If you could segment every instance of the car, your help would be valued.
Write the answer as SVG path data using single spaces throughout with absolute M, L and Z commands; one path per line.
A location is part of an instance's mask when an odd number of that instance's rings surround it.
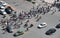
M 8 4 L 4 1 L 0 1 L 0 5 L 4 6 L 4 7 Z
M 56 29 L 54 28 L 49 29 L 45 34 L 47 35 L 50 35 L 56 32 Z
M 43 28 L 47 26 L 47 23 L 45 22 L 40 24 L 36 27 L 40 29 L 41 28 Z
M 24 34 L 24 31 L 18 30 L 20 31 L 18 31 L 12 35 L 16 37 Z
M 2 15 L 6 15 L 7 14 L 4 10 L 3 8 L 1 11 L 0 9 L 0 14 Z
M 7 14 L 11 14 L 13 10 L 12 9 L 9 5 L 6 9 L 5 7 L 5 11 Z
M 14 27 L 10 25 L 9 24 L 6 28 L 7 32 L 12 33 L 13 33 L 13 29 Z
M 60 28 L 60 23 L 56 25 L 56 28 Z
M 1 5 L 0 4 L 0 9 L 4 9 L 5 7 Z

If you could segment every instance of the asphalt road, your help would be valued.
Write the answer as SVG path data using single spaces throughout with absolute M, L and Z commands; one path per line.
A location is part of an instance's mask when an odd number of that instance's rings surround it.
M 41 19 L 37 22 L 36 23 L 34 18 L 31 19 L 32 22 L 30 22 L 34 24 L 35 25 L 31 28 L 30 28 L 28 32 L 27 32 L 23 35 L 17 37 L 13 37 L 13 34 L 15 33 L 7 33 L 6 31 L 6 34 L 1 34 L 4 32 L 0 30 L 0 38 L 60 38 L 60 29 L 55 29 L 57 30 L 54 34 L 49 36 L 50 35 L 45 35 L 45 33 L 48 29 L 53 28 L 55 28 L 56 25 L 60 23 L 59 19 L 60 21 L 60 14 L 58 10 L 55 14 L 51 15 L 51 13 L 50 12 L 44 15 L 40 15 L 42 16 L 42 19 Z M 23 0 L 8 0 L 3 0 L 10 4 L 14 6 L 15 5 L 15 3 L 13 4 L 14 1 L 16 2 L 16 5 L 17 4 L 19 5 L 15 6 L 17 11 L 20 12 L 22 10 L 27 10 L 31 9 L 33 5 L 31 3 L 27 2 L 23 2 Z M 43 22 L 46 22 L 47 23 L 47 27 L 46 28 L 38 29 L 37 26 L 41 23 Z M 23 29 L 23 24 L 22 27 Z M 16 30 L 15 31 L 16 33 Z

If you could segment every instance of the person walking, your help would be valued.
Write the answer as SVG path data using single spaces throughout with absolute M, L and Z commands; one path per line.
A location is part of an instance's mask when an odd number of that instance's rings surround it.
M 33 24 L 31 24 L 28 28 L 34 27 L 33 26 Z
M 37 19 L 39 16 L 40 15 L 36 15 L 35 19 Z
M 3 18 L 7 17 L 5 16 L 7 15 L 3 15 Z
M 29 31 L 29 28 L 26 28 L 25 32 Z
M 24 26 L 25 29 L 28 25 L 27 22 Z

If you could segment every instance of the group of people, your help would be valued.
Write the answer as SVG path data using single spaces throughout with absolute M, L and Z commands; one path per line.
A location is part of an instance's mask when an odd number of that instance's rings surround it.
M 9 19 L 4 20 L 4 21 L 3 20 L 1 21 L 2 24 L 5 24 L 5 26 L 3 26 L 3 28 L 9 25 L 13 25 L 15 28 L 20 28 L 20 26 L 23 24 L 23 20 L 25 20 L 28 19 L 28 21 L 26 22 L 27 23 L 29 22 L 29 19 L 33 18 L 33 17 L 36 17 L 36 16 L 38 17 L 39 15 L 37 15 L 42 13 L 42 14 L 48 13 L 50 10 L 51 7 L 49 6 L 44 7 L 43 5 L 42 7 L 38 6 L 36 8 L 33 7 L 29 12 L 25 12 L 25 11 L 20 12 L 18 16 L 16 11 L 10 17 Z M 37 19 L 37 22 L 38 20 L 41 19 L 41 16 L 39 17 L 39 19 Z M 24 27 L 27 27 L 26 23 Z M 33 26 L 33 24 L 31 24 L 31 26 L 29 28 Z M 5 18 L 2 18 L 5 19 Z M 27 30 L 28 30 L 28 27 Z M 3 22 L 2 21 L 3 21 Z

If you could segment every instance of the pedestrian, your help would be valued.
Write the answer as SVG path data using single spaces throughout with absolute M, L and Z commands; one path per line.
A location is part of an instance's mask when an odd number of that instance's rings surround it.
M 41 16 L 35 21 L 38 22 L 42 17 Z
M 39 19 L 43 18 L 41 17 L 40 15 Z
M 56 11 L 56 10 L 52 12 L 51 15 L 53 15 Z
M 16 24 L 15 26 L 17 27 L 14 28 L 19 29 L 20 28 L 20 24 Z
M 33 26 L 33 24 L 31 24 L 28 28 L 34 27 Z
M 29 18 L 28 20 L 24 23 L 28 23 L 29 22 Z
M 27 27 L 27 32 L 29 30 Z
M 35 19 L 38 18 L 39 14 L 38 16 L 37 14 Z
M 26 28 L 25 32 L 29 31 L 29 28 Z
M 7 26 L 7 22 L 5 22 L 5 26 Z
M 15 11 L 12 17 L 15 18 L 17 17 L 16 13 Z
M 28 16 L 28 20 L 30 18 L 29 14 Z
M 1 33 L 4 34 L 7 32 L 6 28 L 1 29 L 5 32 Z
M 42 15 L 45 15 L 46 12 L 44 11 Z
M 25 29 L 28 25 L 27 22 L 24 26 Z
M 3 18 L 7 17 L 5 16 L 7 15 L 3 15 Z
M 22 25 L 23 24 L 21 20 L 21 24 L 19 25 Z
M 35 17 L 36 15 L 34 12 L 33 16 Z

